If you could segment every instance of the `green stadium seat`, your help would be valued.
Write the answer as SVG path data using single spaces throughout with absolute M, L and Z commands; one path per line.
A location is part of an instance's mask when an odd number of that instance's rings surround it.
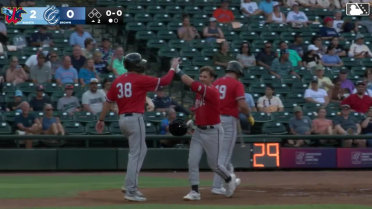
M 146 30 L 144 31 L 137 31 L 135 37 L 138 40 L 150 40 L 154 38 L 155 36 L 156 38 L 156 34 L 155 33 L 151 31 Z
M 117 122 L 119 119 L 119 115 L 117 113 L 113 112 L 108 112 L 110 113 L 106 114 L 105 121 L 108 122 Z
M 199 6 L 185 6 L 184 11 L 185 14 L 191 14 L 189 15 L 195 14 L 199 14 L 203 12 L 200 8 Z
M 10 123 L 14 123 L 15 119 L 15 117 L 16 117 L 21 114 L 18 112 L 12 111 L 10 112 L 5 112 L 4 114 L 5 118 L 5 122 L 6 121 Z
M 201 56 L 201 52 L 198 49 L 194 48 L 183 48 L 182 50 L 181 48 L 180 55 L 182 57 L 199 57 Z
M 95 120 L 94 122 L 90 122 L 86 124 L 88 125 L 85 126 L 86 133 L 92 135 L 101 135 L 98 133 L 97 132 L 95 128 L 96 124 Z M 102 133 L 103 134 L 110 134 L 110 131 L 108 126 L 106 124 Z
M 0 135 L 9 135 L 13 133 L 11 126 L 9 125 L 10 124 L 4 121 L 1 121 L 0 124 Z
M 280 122 L 276 122 L 272 121 L 273 122 L 266 122 L 262 127 L 262 132 L 263 134 L 276 135 L 281 135 L 288 134 L 287 128 L 281 123 Z
M 89 112 L 75 112 L 74 114 L 74 118 L 76 122 L 84 123 L 88 123 L 92 121 L 96 121 L 97 120 L 97 116 Z
M 143 23 L 152 21 L 153 19 L 152 15 L 147 13 L 136 13 L 134 17 L 135 21 L 139 22 L 143 22 Z
M 16 89 L 18 89 L 22 91 L 24 93 L 31 93 L 36 92 L 36 88 L 34 83 L 30 82 L 23 82 L 25 83 L 21 83 L 16 85 Z
M 157 3 L 159 5 L 165 6 L 174 5 L 174 3 L 175 5 L 174 0 L 158 0 Z
M 291 117 L 292 119 L 293 115 L 289 112 L 273 112 L 272 114 L 271 112 L 273 119 L 273 121 L 276 122 L 288 124 Z
M 145 112 L 144 115 L 144 120 L 150 122 L 160 122 L 163 118 L 164 120 L 164 115 L 160 112 Z
M 258 33 L 251 31 L 253 32 L 247 31 L 242 31 L 239 36 L 241 40 L 248 41 L 252 41 L 257 39 L 259 35 Z
M 177 5 L 184 6 L 188 6 L 192 4 L 192 1 L 190 0 L 175 0 L 175 4 Z
M 158 31 L 157 35 L 158 39 L 169 40 L 176 39 L 178 38 L 175 32 L 173 31 L 169 31 L 165 30 L 167 31 Z
M 150 14 L 157 14 L 164 13 L 164 9 L 166 9 L 159 5 L 150 5 L 146 8 L 146 12 Z
M 317 112 L 318 109 L 322 106 L 321 104 L 309 103 L 305 103 L 303 106 L 303 111 L 306 112 Z
M 146 25 L 144 23 L 140 22 L 130 22 L 128 23 L 127 23 L 125 27 L 127 31 L 145 31 L 146 29 Z
M 61 122 L 63 123 L 68 122 L 73 122 L 75 120 L 73 115 L 71 115 L 66 112 L 57 112 L 59 113 L 58 116 L 59 117 Z
M 258 83 L 252 83 L 249 88 L 249 92 L 252 93 L 263 94 L 265 93 L 265 89 L 266 85 L 260 82 L 256 82 Z
M 200 66 L 205 66 L 207 65 L 212 66 L 213 64 L 213 63 L 212 59 L 211 59 L 207 57 L 194 57 L 192 63 L 193 61 L 193 65 Z
M 264 32 L 269 30 L 268 26 L 263 25 L 265 24 L 259 23 L 259 21 L 264 21 L 264 17 L 262 16 L 254 16 L 252 17 L 251 18 L 251 19 L 255 18 L 260 20 L 252 20 L 252 22 L 249 26 L 249 31 L 252 31 L 257 33 L 258 32 Z
M 215 48 L 217 47 L 217 43 L 210 43 L 202 39 L 198 39 L 190 41 L 190 45 L 195 48 L 202 49 L 211 48 Z
M 251 112 L 251 114 L 254 118 L 257 123 L 265 123 L 271 121 L 272 121 L 272 116 L 266 113 L 262 112 Z
M 180 5 L 175 4 L 177 5 L 172 5 L 166 6 L 165 11 L 166 14 L 182 14 L 183 12 L 182 7 L 181 9 Z
M 162 13 L 156 14 L 155 14 L 153 19 L 158 22 L 171 22 L 175 19 L 170 15 L 168 14 L 164 14 L 164 10 Z
M 63 126 L 67 135 L 84 135 L 86 134 L 85 127 L 81 124 L 77 122 L 66 122 L 62 124 L 64 125 Z
M 163 45 L 166 45 L 166 42 L 163 40 L 155 39 L 151 39 L 153 40 L 149 40 L 146 45 L 147 45 L 148 48 L 152 48 L 159 49 L 165 46 Z
M 128 23 L 136 21 L 134 19 L 134 16 L 132 14 L 126 13 L 124 15 L 124 22 L 128 24 Z
M 156 127 L 153 123 L 145 121 L 146 134 L 158 134 L 157 128 Z
M 144 6 L 133 4 L 135 5 L 128 5 L 126 11 L 126 13 L 134 14 L 138 14 L 143 13 L 144 9 L 145 10 Z
M 11 83 L 5 83 L 3 86 L 3 87 L 2 91 L 6 93 L 14 93 L 16 89 L 14 85 Z
M 208 7 L 213 7 L 213 10 L 210 10 L 210 9 L 206 11 L 212 11 L 212 13 L 218 4 L 218 1 L 214 0 L 195 0 L 194 3 L 196 5 L 204 7 L 204 12 L 206 12 L 205 8 Z
M 218 49 L 216 48 L 205 48 L 201 50 L 201 53 L 203 57 L 213 57 L 213 56 L 217 51 L 218 53 Z
M 122 133 L 119 126 L 119 123 L 115 122 L 114 122 L 110 124 L 109 129 L 110 133 L 113 134 L 117 135 L 121 135 Z
M 149 22 L 147 25 L 147 30 L 156 31 L 166 31 L 167 29 L 166 25 L 164 23 L 160 22 Z
M 260 39 L 267 40 L 276 40 L 280 39 L 280 37 L 278 33 L 277 32 L 265 31 L 267 32 L 262 32 L 260 36 L 262 38 Z
M 163 57 L 170 57 L 168 58 L 178 57 L 179 55 L 178 51 L 174 48 L 165 47 L 161 48 L 158 52 L 158 56 Z
M 2 55 L 0 57 L 0 65 L 5 65 L 9 64 L 9 61 L 6 56 Z

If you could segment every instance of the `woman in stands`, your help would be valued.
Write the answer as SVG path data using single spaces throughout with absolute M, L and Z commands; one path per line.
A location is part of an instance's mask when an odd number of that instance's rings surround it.
M 337 55 L 335 46 L 332 45 L 327 48 L 327 53 L 324 55 L 323 55 L 321 59 L 324 66 L 327 67 L 339 67 L 343 66 L 343 63 L 339 56 Z
M 336 53 L 338 56 L 343 57 L 347 55 L 346 51 L 343 46 L 342 47 L 339 43 L 339 37 L 333 37 L 331 40 L 330 46 L 331 45 L 333 45 L 335 47 Z
M 267 19 L 266 22 L 269 23 L 285 24 L 286 22 L 286 18 L 284 14 L 280 11 L 280 6 L 277 2 L 273 8 L 273 13 L 269 14 Z
M 255 57 L 251 52 L 248 42 L 243 42 L 241 46 L 240 54 L 237 55 L 236 59 L 242 64 L 244 68 L 253 67 L 251 66 L 256 66 L 256 61 Z
M 220 27 L 217 26 L 217 22 L 216 18 L 212 17 L 209 20 L 209 25 L 203 29 L 203 35 L 206 40 L 206 41 L 211 42 L 216 42 L 217 39 L 224 39 L 224 35 Z

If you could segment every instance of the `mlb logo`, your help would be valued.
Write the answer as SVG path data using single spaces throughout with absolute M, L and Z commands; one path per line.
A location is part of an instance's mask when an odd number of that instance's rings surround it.
M 370 15 L 370 4 L 368 3 L 347 3 L 346 6 L 346 14 L 349 16 L 366 16 Z

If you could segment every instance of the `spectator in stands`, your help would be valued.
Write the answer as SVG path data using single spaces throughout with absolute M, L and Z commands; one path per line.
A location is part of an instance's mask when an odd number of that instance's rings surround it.
M 331 41 L 330 45 L 334 46 L 336 51 L 336 54 L 341 57 L 348 55 L 346 54 L 346 50 L 339 44 L 339 38 L 337 37 L 333 37 L 331 40 Z
M 366 114 L 366 118 L 362 121 L 361 125 L 362 131 L 362 133 L 366 135 L 371 135 L 372 133 L 372 109 L 371 106 L 368 110 L 368 112 Z M 368 147 L 372 147 L 372 139 L 367 139 L 367 143 Z
M 212 17 L 210 18 L 209 19 L 209 25 L 205 27 L 204 26 L 203 32 L 203 36 L 206 40 L 208 42 L 215 43 L 217 39 L 224 39 L 224 35 L 220 27 L 217 26 L 217 22 L 216 18 Z
M 28 75 L 19 63 L 18 60 L 19 59 L 15 56 L 12 56 L 10 60 L 10 64 L 9 67 L 6 72 L 6 82 L 11 83 L 14 85 L 16 85 L 25 82 L 29 77 Z
M 31 46 L 40 47 L 50 47 L 54 45 L 53 41 L 53 37 L 52 34 L 47 32 L 47 27 L 45 26 L 40 26 L 39 31 L 36 33 L 31 34 L 30 41 Z
M 51 102 L 49 98 L 44 92 L 44 86 L 42 85 L 37 85 L 36 88 L 36 96 L 31 99 L 30 103 L 31 111 L 36 111 L 38 112 L 43 111 L 44 105 Z
M 30 69 L 30 79 L 31 79 L 33 83 L 38 84 L 47 83 L 51 82 L 52 78 L 52 71 L 51 66 L 46 63 L 46 58 L 43 53 L 39 53 L 37 57 L 38 63 L 32 67 Z
M 307 67 L 307 69 L 310 69 L 314 67 L 319 64 L 321 64 L 321 59 L 317 52 L 320 49 L 314 45 L 309 45 L 305 54 L 302 59 L 303 61 L 303 66 Z
M 336 117 L 334 120 L 335 130 L 337 134 L 344 135 L 359 135 L 361 132 L 361 127 L 358 120 L 354 117 L 350 116 L 350 114 L 351 110 L 349 105 L 348 104 L 345 104 L 341 105 L 341 115 Z M 352 147 L 354 143 L 356 146 L 360 147 L 365 147 L 366 145 L 366 140 L 362 139 L 352 139 L 348 140 L 343 140 L 342 142 L 342 146 L 345 147 Z
M 241 113 L 239 113 L 240 127 L 241 125 L 242 133 L 245 134 L 250 134 L 251 132 L 251 125 L 247 119 L 247 116 L 245 114 Z M 249 107 L 252 113 L 253 112 L 257 112 L 257 109 L 255 105 L 255 102 L 251 94 L 247 93 L 245 93 L 245 100 Z
M 352 93 L 355 87 L 352 81 L 348 79 L 347 78 L 348 74 L 348 70 L 344 69 L 342 69 L 341 71 L 340 69 L 339 75 L 340 76 L 338 76 L 341 82 L 341 88 L 344 89 L 348 89 L 349 93 Z
M 259 10 L 263 11 L 263 13 L 266 17 L 270 15 L 273 11 L 273 9 L 274 5 L 272 0 L 261 0 L 259 4 Z
M 244 68 L 248 68 L 254 66 L 256 66 L 256 59 L 255 57 L 250 50 L 250 48 L 248 42 L 243 42 L 240 49 L 240 54 L 237 55 L 236 59 L 242 64 Z
M 269 72 L 272 71 L 271 67 L 272 63 L 276 56 L 275 52 L 272 49 L 272 44 L 269 40 L 268 42 L 266 42 L 263 49 L 258 53 L 256 57 L 257 65 L 265 67 Z
M 317 117 L 313 120 L 312 121 L 312 132 L 313 134 L 324 135 L 332 135 L 333 133 L 333 121 L 326 118 L 327 111 L 326 110 L 324 107 L 322 107 L 318 109 L 317 113 Z M 336 145 L 337 141 L 333 140 L 323 139 L 318 142 L 323 145 Z
M 110 40 L 106 38 L 103 38 L 102 41 L 102 47 L 99 48 L 99 50 L 102 54 L 102 60 L 106 62 L 107 63 L 110 59 L 111 61 L 112 56 L 114 52 L 112 49 Z
M 285 7 L 287 7 L 289 8 L 293 7 L 294 4 L 298 4 L 297 1 L 299 0 L 284 0 L 283 2 Z
M 298 4 L 293 4 L 292 10 L 287 14 L 287 23 L 291 24 L 291 26 L 295 28 L 300 28 L 305 27 L 312 22 L 308 20 L 308 18 L 304 12 L 300 11 L 299 12 L 299 8 Z
M 345 89 L 341 88 L 341 82 L 340 78 L 336 78 L 333 80 L 334 86 L 333 90 L 332 88 L 331 100 L 332 102 L 341 103 L 343 99 L 349 96 L 350 94 L 350 90 L 346 89 L 348 91 L 345 91 Z
M 310 135 L 311 133 L 312 127 L 312 123 L 311 119 L 307 116 L 303 116 L 303 112 L 301 107 L 299 106 L 295 106 L 293 111 L 294 113 L 294 117 L 292 117 L 289 121 L 290 133 L 294 135 Z M 307 140 L 300 139 L 296 140 L 288 140 L 288 144 L 291 146 L 298 147 L 303 146 L 309 141 Z
M 331 4 L 329 0 L 299 0 L 298 2 L 302 5 L 300 6 L 312 8 L 314 9 L 319 8 L 329 8 Z
M 324 76 L 324 70 L 325 70 L 323 66 L 319 64 L 313 68 L 313 70 L 315 75 L 318 81 L 318 88 L 323 89 L 327 92 L 328 95 L 331 95 L 332 93 L 333 87 L 334 89 L 334 84 L 332 82 L 329 77 Z
M 328 17 L 324 18 L 324 24 L 322 28 L 320 28 L 319 32 L 319 36 L 324 40 L 328 40 L 333 38 L 334 37 L 339 37 L 339 35 L 337 31 L 333 27 L 333 23 L 334 21 L 332 17 Z
M 112 71 L 116 77 L 117 77 L 127 72 L 127 69 L 125 69 L 124 64 L 124 51 L 123 47 L 117 47 L 114 54 L 113 54 L 112 58 L 109 63 L 110 63 L 110 67 L 108 68 L 112 69 Z
M 106 75 L 111 72 L 108 70 L 108 66 L 107 62 L 105 62 L 102 58 L 102 53 L 99 51 L 95 51 L 93 55 L 94 63 L 94 67 L 96 70 L 99 76 L 102 75 Z
M 58 68 L 62 66 L 62 63 L 59 57 L 57 52 L 55 51 L 51 51 L 48 56 L 48 59 L 51 65 L 52 75 L 54 78 L 55 73 Z
M 372 68 L 367 68 L 367 71 L 366 69 L 364 77 L 366 82 L 366 86 L 368 90 L 372 90 Z
M 53 106 L 50 104 L 45 104 L 43 109 L 44 111 L 44 115 L 41 119 L 42 129 L 42 133 L 48 135 L 65 135 L 65 131 L 58 117 L 54 117 L 53 114 Z
M 364 42 L 364 35 L 360 34 L 357 34 L 355 40 L 355 42 L 351 45 L 348 53 L 349 57 L 358 58 L 363 58 L 372 57 L 372 53 L 369 48 Z
M 95 44 L 93 39 L 89 38 L 87 38 L 84 42 L 84 48 L 82 50 L 82 54 L 85 58 L 90 59 L 88 58 L 93 58 L 93 54 L 95 51 Z
M 69 42 L 71 46 L 79 45 L 81 47 L 79 48 L 84 48 L 84 41 L 88 38 L 90 38 L 94 40 L 90 33 L 84 31 L 84 29 L 82 25 L 76 25 L 75 28 L 75 32 L 74 32 L 70 35 L 70 39 Z
M 289 75 L 293 75 L 297 77 L 298 78 L 300 78 L 300 76 L 294 71 L 291 63 L 289 60 L 289 54 L 288 50 L 281 50 L 280 57 L 273 60 L 270 73 L 279 79 L 280 79 Z
M 179 39 L 187 41 L 189 41 L 193 40 L 197 38 L 200 38 L 200 35 L 195 27 L 191 25 L 190 20 L 190 16 L 184 14 L 183 17 L 182 27 L 178 28 L 177 32 Z
M 273 96 L 275 91 L 274 87 L 273 87 L 270 85 L 266 85 L 265 95 L 259 98 L 257 103 L 258 111 L 261 112 L 269 113 L 269 114 L 273 112 L 282 112 L 284 109 L 283 103 L 279 97 Z
M 71 62 L 73 67 L 79 72 L 80 70 L 84 65 L 86 61 L 86 58 L 83 56 L 81 47 L 79 45 L 75 45 L 73 48 L 73 51 L 71 56 Z
M 286 41 L 283 41 L 279 42 L 279 47 L 280 51 L 288 51 L 289 55 L 289 60 L 291 63 L 293 67 L 302 66 L 302 60 L 300 56 L 298 55 L 297 51 L 290 49 L 288 49 L 288 45 Z
M 365 27 L 366 27 L 367 30 L 369 34 L 372 34 L 372 12 L 369 16 L 369 19 L 364 19 L 358 22 L 357 21 L 357 25 L 361 25 Z M 358 28 L 357 26 L 356 28 Z
M 324 55 L 323 55 L 321 59 L 324 66 L 329 67 L 339 67 L 343 66 L 343 63 L 339 56 L 337 55 L 335 46 L 331 45 L 327 48 L 327 53 Z
M 17 131 L 15 132 L 19 135 L 28 135 L 39 134 L 41 130 L 42 127 L 39 119 L 32 113 L 30 113 L 30 107 L 29 103 L 23 101 L 20 105 L 21 111 L 22 109 L 22 114 L 19 115 L 15 117 L 15 122 Z M 31 140 L 26 140 L 25 143 L 25 147 L 28 148 L 32 148 L 33 144 Z
M 40 48 L 39 48 L 36 53 L 28 57 L 25 63 L 25 71 L 28 72 L 29 72 L 32 67 L 38 64 L 38 58 L 37 60 L 38 55 L 42 53 L 46 58 L 48 55 L 48 51 L 41 51 L 44 49 Z M 51 67 L 51 63 L 49 61 L 45 61 L 47 62 L 45 63 Z
M 55 77 L 57 84 L 61 86 L 63 84 L 74 83 L 78 83 L 78 73 L 76 69 L 71 65 L 71 60 L 70 56 L 65 56 L 63 60 L 63 63 L 61 67 L 56 70 Z
M 344 99 L 341 103 L 341 104 L 345 104 L 349 105 L 352 110 L 356 112 L 362 113 L 366 113 L 368 110 L 372 105 L 372 98 L 368 95 L 364 94 L 366 93 L 366 87 L 364 82 L 362 81 L 358 81 L 356 82 L 356 86 L 357 92 L 354 94 L 352 94 L 348 97 Z
M 268 23 L 285 24 L 286 24 L 286 19 L 285 15 L 281 12 L 279 3 L 275 2 L 274 3 L 273 12 L 267 16 L 266 22 Z
M 152 101 L 155 107 L 155 111 L 162 112 L 166 112 L 170 107 L 178 112 L 183 112 L 183 113 L 188 115 L 189 113 L 187 110 L 180 105 L 174 100 L 171 97 L 167 96 L 165 92 L 163 87 L 159 87 L 157 90 L 155 95 Z
M 80 107 L 80 103 L 78 98 L 74 96 L 73 97 L 73 92 L 74 86 L 71 84 L 69 84 L 65 86 L 65 96 L 62 97 L 58 99 L 57 108 L 57 110 L 62 112 L 66 112 L 71 115 L 72 115 L 76 112 L 78 112 L 81 110 Z
M 79 71 L 79 79 L 80 83 L 83 87 L 88 84 L 89 84 L 91 79 L 93 78 L 97 78 L 98 80 L 98 76 L 94 66 L 94 60 L 92 59 L 87 59 L 85 64 L 83 68 Z
M 82 96 L 82 102 L 84 111 L 92 113 L 92 114 L 96 114 L 101 112 L 103 107 L 103 104 L 106 100 L 106 96 L 105 92 L 101 89 L 98 89 L 98 79 L 94 78 L 93 77 L 90 81 L 89 87 L 90 87 L 88 91 L 85 92 Z
M 318 49 L 317 53 L 319 56 L 320 57 L 326 53 L 326 46 L 323 45 L 321 37 L 317 36 L 313 36 L 311 42 L 311 44 L 317 47 Z
M 20 110 L 20 105 L 23 101 L 23 92 L 21 90 L 17 90 L 15 91 L 14 100 L 12 102 L 8 102 L 7 105 L 6 111 L 16 111 Z
M 334 17 L 333 26 L 332 26 L 338 33 L 342 32 L 342 28 L 344 23 L 344 20 L 342 18 L 342 11 L 338 10 L 334 12 Z
M 159 134 L 164 135 L 170 134 L 169 133 L 169 124 L 177 118 L 177 112 L 172 108 L 168 108 L 166 112 L 166 115 L 167 117 L 163 119 L 160 123 L 160 129 Z
M 294 39 L 293 43 L 289 46 L 289 49 L 295 50 L 298 54 L 300 57 L 304 57 L 303 56 L 306 50 L 306 46 L 303 42 L 303 39 L 301 34 L 300 33 L 296 33 L 296 35 L 294 35 Z
M 222 0 L 221 6 L 214 11 L 213 13 L 213 17 L 217 19 L 218 22 L 223 23 L 229 23 L 233 22 L 235 18 L 233 13 L 229 8 L 229 1 L 227 0 Z
M 2 39 L 6 38 L 6 40 L 8 36 L 7 32 L 7 28 L 4 22 L 4 20 L 3 15 L 0 20 L 1 20 L 0 23 L 0 33 L 3 37 L 0 38 Z
M 213 59 L 214 65 L 215 65 L 223 67 L 227 67 L 228 62 L 234 60 L 234 58 L 231 52 L 230 51 L 230 47 L 228 42 L 227 41 L 223 41 L 220 45 L 220 50 L 214 54 Z
M 318 86 L 318 79 L 316 78 L 311 81 L 310 88 L 305 90 L 305 92 L 304 97 L 306 102 L 311 103 L 320 104 L 325 107 L 326 106 L 327 106 L 329 102 L 329 98 L 327 93 L 324 89 L 320 89 Z
M 241 2 L 240 9 L 243 15 L 247 17 L 248 17 L 260 14 L 262 12 L 258 7 L 257 3 L 255 1 L 249 0 L 242 0 Z

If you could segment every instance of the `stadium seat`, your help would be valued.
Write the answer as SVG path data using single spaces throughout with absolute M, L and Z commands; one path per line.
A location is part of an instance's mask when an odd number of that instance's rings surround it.
M 91 122 L 87 123 L 86 127 L 85 125 L 86 133 L 88 134 L 95 135 L 99 135 L 99 132 L 98 134 L 95 128 L 96 124 L 95 120 L 94 122 Z M 109 127 L 105 125 L 102 134 L 109 134 L 110 132 Z
M 199 8 L 201 7 L 197 6 L 192 6 L 188 5 L 190 6 L 185 6 L 184 11 L 185 14 L 191 14 L 189 15 L 195 14 L 199 14 L 204 12 Z
M 145 31 L 146 29 L 146 27 L 144 23 L 140 22 L 130 22 L 128 23 L 127 23 L 125 27 L 127 31 Z
M 8 135 L 12 134 L 13 131 L 12 130 L 11 126 L 9 125 L 10 124 L 4 121 L 1 121 L 0 124 L 0 135 Z
M 153 19 L 157 22 L 163 22 L 167 23 L 172 21 L 175 19 L 172 16 L 166 13 L 163 12 L 165 11 L 161 12 L 163 13 L 155 14 Z
M 195 48 L 191 48 L 188 47 L 181 49 L 180 54 L 181 57 L 199 57 L 201 56 L 201 52 L 197 49 Z
M 166 6 L 165 11 L 164 13 L 172 15 L 170 14 L 182 14 L 183 12 L 182 7 L 181 9 L 180 5 L 168 5 L 170 6 Z
M 74 115 L 71 115 L 66 112 L 59 112 L 58 116 L 60 120 L 62 123 L 71 122 L 75 120 L 73 116 Z
M 158 31 L 157 35 L 158 39 L 169 40 L 177 39 L 177 36 L 175 32 L 174 31 L 170 31 L 167 30 L 163 31 Z
M 109 129 L 110 133 L 112 134 L 121 135 L 122 133 L 119 126 L 119 123 L 115 122 L 114 122 L 110 124 Z
M 272 119 L 271 115 L 268 114 L 263 112 L 251 112 L 251 114 L 254 118 L 256 122 L 261 123 L 265 123 L 271 121 L 272 121 Z
M 20 90 L 24 93 L 30 93 L 34 92 L 34 93 L 36 92 L 35 85 L 34 83 L 30 82 L 22 82 L 24 83 L 17 84 L 15 88 Z
M 162 47 L 158 52 L 158 56 L 163 57 L 170 57 L 168 58 L 178 57 L 179 55 L 178 51 L 174 48 Z
M 275 112 L 271 113 L 271 114 L 273 118 L 273 122 L 285 123 L 289 123 L 289 119 L 294 116 L 289 112 L 285 112 L 286 111 L 282 112 Z
M 76 122 L 67 122 L 63 123 L 64 128 L 66 132 L 66 134 L 71 135 L 85 135 L 86 133 L 84 126 L 83 127 L 80 123 Z
M 5 112 L 4 114 L 5 118 L 5 122 L 6 121 L 10 123 L 14 123 L 15 119 L 15 116 L 16 118 L 19 114 L 20 116 L 20 113 L 15 111 L 11 111 L 9 112 Z
M 163 47 L 166 43 L 164 40 L 154 39 L 150 40 L 149 40 L 146 45 L 148 48 L 159 49 Z
M 93 114 L 89 112 L 75 112 L 74 114 L 74 118 L 76 122 L 84 123 L 88 123 L 92 121 L 96 121 L 97 119 L 96 115 Z
M 153 39 L 156 35 L 154 32 L 147 30 L 143 30 L 145 31 L 137 31 L 135 37 L 138 40 L 149 40 Z
M 262 128 L 262 132 L 263 134 L 276 135 L 281 135 L 288 134 L 288 132 L 286 128 L 282 123 L 278 122 L 270 121 L 272 122 L 268 122 L 264 123 L 263 127 Z
M 146 11 L 147 13 L 152 14 L 159 14 L 164 13 L 164 8 L 162 6 L 158 5 L 149 5 L 148 7 L 147 5 Z
M 110 112 L 106 114 L 105 121 L 108 122 L 117 122 L 119 119 L 119 115 L 114 112 Z
M 167 28 L 165 24 L 161 22 L 149 22 L 147 25 L 147 30 L 153 31 L 155 32 L 159 31 L 163 31 L 167 30 Z
M 147 134 L 157 134 L 158 132 L 156 127 L 153 123 L 145 121 L 146 133 Z
M 213 61 L 210 58 L 206 57 L 194 57 L 193 60 L 193 65 L 200 66 L 204 66 L 209 65 L 209 66 L 213 65 Z

